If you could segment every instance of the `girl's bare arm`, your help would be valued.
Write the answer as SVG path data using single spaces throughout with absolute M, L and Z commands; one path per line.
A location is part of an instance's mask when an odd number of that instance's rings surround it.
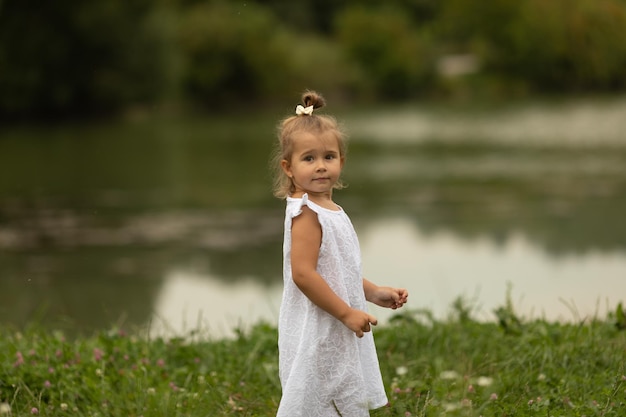
M 380 306 L 395 309 L 402 307 L 407 302 L 408 294 L 406 289 L 378 286 L 364 278 L 363 281 L 363 286 L 366 298 L 369 301 Z

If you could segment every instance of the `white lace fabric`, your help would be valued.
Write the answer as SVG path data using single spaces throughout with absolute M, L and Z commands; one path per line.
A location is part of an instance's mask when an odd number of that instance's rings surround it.
M 284 258 L 284 288 L 279 317 L 279 371 L 282 389 L 282 395 L 277 417 L 369 417 L 369 410 L 383 406 L 387 403 L 372 332 L 365 333 L 364 338 L 359 338 L 338 320 L 311 302 L 293 282 L 291 271 L 291 231 L 292 219 L 300 214 L 304 204 L 316 213 L 322 229 L 322 239 L 317 266 L 317 270 L 336 294 L 352 307 L 366 311 L 367 305 L 363 289 L 361 258 L 358 240 L 350 219 L 342 209 L 335 211 L 326 209 L 310 201 L 306 194 L 301 198 L 287 198 L 283 252 Z

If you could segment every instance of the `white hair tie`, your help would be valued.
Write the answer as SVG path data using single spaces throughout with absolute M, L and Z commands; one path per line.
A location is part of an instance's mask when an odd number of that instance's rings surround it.
M 310 115 L 312 114 L 314 109 L 313 105 L 306 107 L 305 107 L 301 105 L 297 105 L 296 110 L 296 114 L 299 115 Z

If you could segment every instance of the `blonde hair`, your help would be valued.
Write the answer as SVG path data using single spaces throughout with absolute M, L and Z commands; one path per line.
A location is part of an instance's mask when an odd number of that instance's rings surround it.
M 307 132 L 317 135 L 329 132 L 334 134 L 338 143 L 341 158 L 345 158 L 347 151 L 347 136 L 334 117 L 327 115 L 319 115 L 315 113 L 308 115 L 304 114 L 288 116 L 278 124 L 278 139 L 272 160 L 272 168 L 274 172 L 273 187 L 273 192 L 276 197 L 284 199 L 295 191 L 293 181 L 284 172 L 281 166 L 283 160 L 291 161 L 294 147 L 295 133 L 300 132 Z M 314 110 L 324 107 L 326 103 L 324 98 L 315 91 L 307 90 L 302 94 L 302 105 L 306 107 L 313 106 Z M 346 187 L 341 179 L 334 186 L 335 190 Z

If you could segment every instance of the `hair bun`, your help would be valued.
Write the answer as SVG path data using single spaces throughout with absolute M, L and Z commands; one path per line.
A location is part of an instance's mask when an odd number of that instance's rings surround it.
M 322 95 L 312 90 L 308 90 L 303 93 L 302 100 L 304 107 L 313 106 L 314 110 L 325 106 L 326 102 Z

